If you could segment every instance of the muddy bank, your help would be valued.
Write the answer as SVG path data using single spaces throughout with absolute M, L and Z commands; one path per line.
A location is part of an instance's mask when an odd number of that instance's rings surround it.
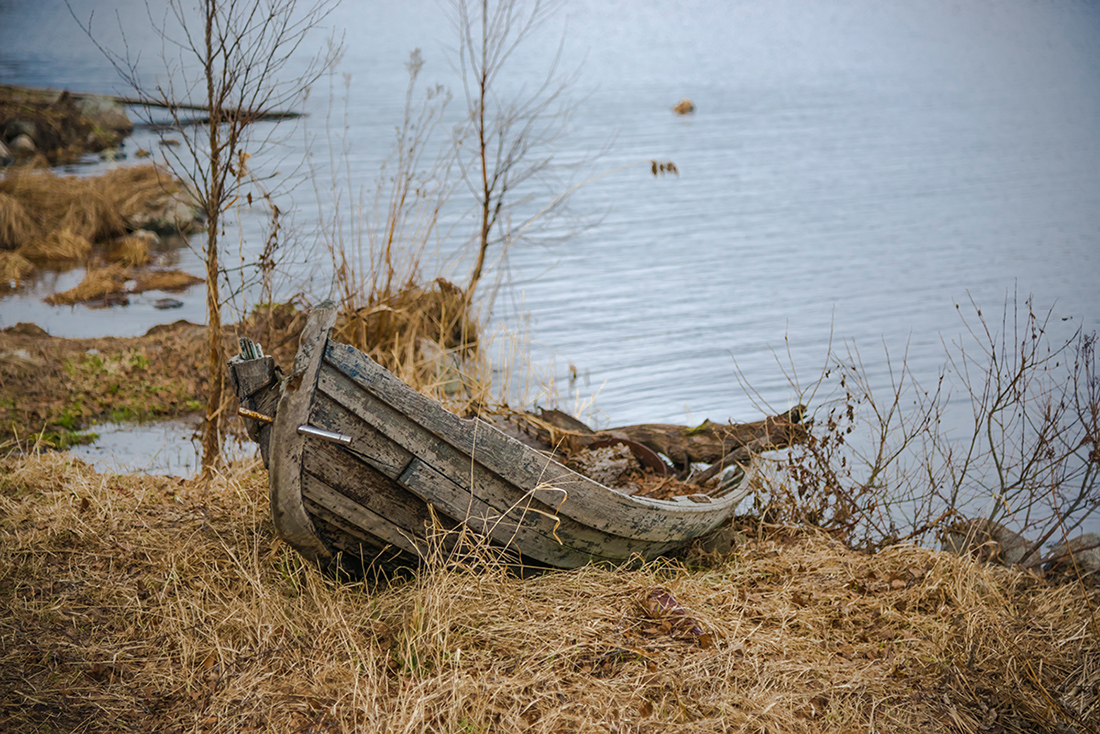
M 0 441 L 0 453 L 33 448 L 60 449 L 94 440 L 96 424 L 198 416 L 205 406 L 208 382 L 205 327 L 183 322 L 155 327 L 142 337 L 78 339 L 54 338 L 33 324 L 20 324 L 0 331 L 0 421 L 6 430 Z M 282 306 L 255 313 L 247 321 L 229 326 L 223 331 L 223 347 L 228 355 L 236 352 L 238 335 L 264 340 L 283 364 L 291 363 L 302 321 L 294 307 Z M 234 398 L 226 393 L 226 409 Z

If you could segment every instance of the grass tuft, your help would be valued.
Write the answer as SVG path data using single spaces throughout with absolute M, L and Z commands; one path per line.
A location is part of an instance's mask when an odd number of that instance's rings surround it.
M 13 250 L 41 236 L 40 229 L 28 214 L 22 203 L 15 197 L 6 193 L 0 193 L 0 250 Z
M 97 268 L 89 268 L 80 284 L 66 291 L 48 296 L 45 300 L 49 305 L 69 305 L 91 301 L 114 295 L 124 294 L 127 272 L 121 265 L 112 264 L 105 267 Z
M 179 270 L 171 270 L 169 271 L 150 271 L 139 274 L 136 279 L 136 283 L 131 292 L 140 293 L 151 290 L 174 291 L 180 291 L 202 282 L 204 280 Z
M 30 261 L 37 263 L 59 263 L 78 262 L 87 259 L 92 251 L 92 244 L 87 238 L 67 227 L 53 230 L 43 237 L 31 241 L 19 249 L 18 253 Z
M 121 264 L 125 267 L 139 267 L 148 263 L 149 259 L 149 246 L 151 238 L 135 233 L 111 241 L 108 246 L 106 256 L 108 262 Z
M 0 251 L 0 287 L 5 287 L 13 282 L 17 286 L 27 277 L 35 271 L 35 265 L 20 254 L 13 252 Z

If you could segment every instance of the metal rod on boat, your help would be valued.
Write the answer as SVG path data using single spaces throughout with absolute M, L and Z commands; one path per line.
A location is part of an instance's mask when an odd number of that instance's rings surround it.
M 274 422 L 274 418 L 250 409 L 243 407 L 238 407 L 238 415 L 245 417 L 264 423 L 270 424 Z
M 346 435 L 317 428 L 307 425 L 301 425 L 296 429 L 299 434 L 312 436 L 344 445 L 350 445 L 352 441 L 351 437 Z

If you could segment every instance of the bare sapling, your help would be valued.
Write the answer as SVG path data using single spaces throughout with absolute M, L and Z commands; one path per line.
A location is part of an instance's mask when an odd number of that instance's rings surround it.
M 816 381 L 808 386 L 796 385 L 793 371 L 788 372 L 803 402 L 813 407 L 807 439 L 774 459 L 759 457 L 766 497 L 766 515 L 782 522 L 823 528 L 852 547 L 874 548 L 923 535 L 935 524 L 935 509 L 931 505 L 926 467 L 920 463 L 921 447 L 934 427 L 942 409 L 942 379 L 929 391 L 917 383 L 904 352 L 899 366 L 892 363 L 887 349 L 887 375 L 870 376 L 856 346 L 850 343 L 842 354 L 830 349 L 825 366 Z
M 206 272 L 209 384 L 202 430 L 202 467 L 207 478 L 221 462 L 225 420 L 225 353 L 222 342 L 224 218 L 237 197 L 252 195 L 243 189 L 252 179 L 246 168 L 250 155 L 273 142 L 275 124 L 257 127 L 257 122 L 282 118 L 303 98 L 312 83 L 336 62 L 340 45 L 330 44 L 327 52 L 314 57 L 302 68 L 292 70 L 291 64 L 308 35 L 324 22 L 337 0 L 201 0 L 196 9 L 182 0 L 167 0 L 162 18 L 154 18 L 152 5 L 146 6 L 153 32 L 162 40 L 164 73 L 151 83 L 127 48 L 124 54 L 100 47 L 126 83 L 133 87 L 140 104 L 167 110 L 170 120 L 167 126 L 183 145 L 163 148 L 172 172 L 190 184 L 206 219 L 206 237 L 202 249 Z M 204 116 L 196 119 L 187 111 L 199 108 Z M 91 17 L 84 28 L 91 34 Z
M 964 320 L 971 347 L 969 352 L 962 342 L 951 345 L 949 365 L 971 407 L 969 433 L 962 440 L 934 434 L 931 448 L 935 461 L 946 468 L 946 481 L 940 488 L 942 502 L 952 510 L 961 510 L 980 497 L 983 518 L 1011 527 L 1031 542 L 1022 555 L 1027 565 L 1036 565 L 1042 561 L 1041 546 L 1051 541 L 1064 541 L 1100 507 L 1100 422 L 1100 383 L 1096 372 L 1095 335 L 1078 330 L 1064 339 L 1050 334 L 1056 321 L 1051 312 L 1036 312 L 1031 297 L 1021 303 L 1015 298 L 1006 305 L 999 324 L 991 323 L 974 303 L 975 318 Z
M 555 158 L 549 148 L 563 133 L 577 105 L 565 97 L 574 77 L 559 73 L 560 47 L 541 83 L 531 91 L 522 90 L 508 98 L 501 89 L 500 76 L 517 52 L 557 9 L 561 3 L 538 0 L 527 4 L 516 0 L 452 0 L 449 15 L 459 41 L 456 64 L 462 80 L 467 119 L 455 130 L 454 148 L 459 176 L 475 203 L 471 211 L 471 240 L 474 262 L 464 290 L 470 302 L 485 272 L 490 251 L 495 251 L 500 261 L 517 241 L 547 241 L 573 235 L 585 225 L 567 212 L 567 202 L 572 189 L 561 185 L 560 177 L 568 166 Z M 532 215 L 522 213 L 536 207 L 539 194 L 550 190 L 550 203 Z M 565 222 L 567 232 L 551 233 Z
M 352 171 L 334 167 L 330 197 L 335 213 L 324 218 L 322 233 L 334 267 L 334 294 L 341 306 L 335 337 L 362 350 L 406 382 L 434 398 L 448 399 L 452 381 L 466 385 L 464 357 L 474 351 L 478 331 L 465 306 L 464 292 L 444 277 L 447 269 L 438 244 L 448 233 L 440 231 L 440 212 L 453 195 L 454 183 L 451 175 L 453 156 L 435 140 L 451 95 L 440 85 L 421 86 L 420 76 L 425 62 L 419 50 L 413 51 L 406 66 L 409 76 L 403 115 L 390 155 L 383 165 L 372 191 L 351 188 Z M 450 375 L 442 374 L 441 363 L 449 364 Z M 348 161 L 347 149 L 338 152 Z
M 854 345 L 841 356 L 830 354 L 828 366 L 810 389 L 825 398 L 817 402 L 808 441 L 792 448 L 764 475 L 769 510 L 776 519 L 822 527 L 854 547 L 876 549 L 904 541 L 925 542 L 966 518 L 1008 528 L 1026 538 L 1026 546 L 1015 553 L 1025 565 L 1037 565 L 1046 560 L 1040 549 L 1047 543 L 1065 540 L 1094 514 L 1100 503 L 1100 420 L 1100 382 L 1096 373 L 1095 335 L 1078 331 L 1062 339 L 1051 334 L 1052 313 L 1037 314 L 1030 299 L 1023 302 L 1007 301 L 1000 323 L 991 322 L 974 303 L 974 317 L 964 319 L 966 339 L 946 344 L 947 360 L 930 385 L 918 384 L 904 352 L 899 363 L 891 361 L 888 349 L 886 375 L 870 375 Z

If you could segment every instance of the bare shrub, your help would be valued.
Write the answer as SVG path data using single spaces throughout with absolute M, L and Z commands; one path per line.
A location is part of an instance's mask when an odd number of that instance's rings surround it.
M 1100 383 L 1096 372 L 1095 335 L 1077 332 L 1064 339 L 1051 335 L 1052 313 L 1035 313 L 1031 299 L 1007 301 L 1000 322 L 991 322 L 974 303 L 974 317 L 964 318 L 967 340 L 946 344 L 947 362 L 930 387 L 918 384 L 903 353 L 900 365 L 891 361 L 887 384 L 875 384 L 853 346 L 842 356 L 834 355 L 813 390 L 826 395 L 817 410 L 808 442 L 790 449 L 770 474 L 766 486 L 772 512 L 782 520 L 825 528 L 855 547 L 877 548 L 904 540 L 922 541 L 957 517 L 979 514 L 985 521 L 1005 524 L 1028 538 L 1030 546 L 1015 555 L 1038 562 L 1037 550 L 1051 539 L 1060 540 L 1080 526 L 1100 506 L 1100 422 Z M 956 429 L 959 414 L 968 414 L 965 431 Z

